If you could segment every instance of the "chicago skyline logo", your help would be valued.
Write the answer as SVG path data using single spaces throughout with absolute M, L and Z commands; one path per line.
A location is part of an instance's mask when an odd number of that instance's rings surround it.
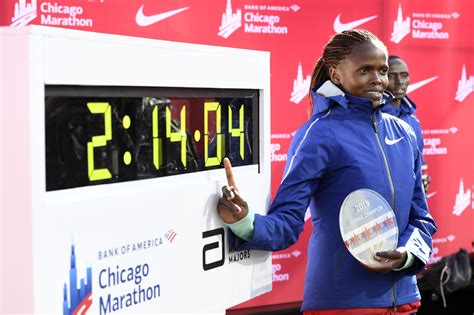
M 11 20 L 11 26 L 22 26 L 26 25 L 37 17 L 37 1 L 33 0 L 29 3 L 25 0 L 18 0 L 14 6 L 14 14 Z
M 459 102 L 463 102 L 468 96 L 470 94 L 474 91 L 474 76 L 470 76 L 468 80 L 466 72 L 466 67 L 467 66 L 463 65 L 461 73 L 461 78 L 458 82 L 458 85 L 456 93 L 455 100 Z
M 218 35 L 224 38 L 227 38 L 235 31 L 242 26 L 242 13 L 240 9 L 236 10 L 235 14 L 232 10 L 231 0 L 227 0 L 226 10 L 222 15 L 221 26 L 220 24 Z
M 69 297 L 68 294 L 68 290 L 67 283 L 64 284 L 63 297 L 63 315 L 85 315 L 92 304 L 92 268 L 87 266 L 86 273 L 86 278 L 78 279 L 77 274 L 75 248 L 74 243 L 71 247 L 70 267 L 69 276 Z M 78 288 L 78 283 L 81 286 Z
M 453 214 L 459 216 L 468 208 L 471 203 L 471 189 L 466 189 L 468 190 L 464 191 L 464 186 L 463 179 L 460 180 L 459 190 L 456 196 L 455 204 L 453 208 Z
M 303 76 L 303 71 L 301 62 L 299 62 L 297 72 L 297 76 L 295 80 L 293 82 L 293 89 L 291 94 L 290 101 L 296 104 L 299 104 L 303 98 L 307 95 L 310 87 L 311 81 L 311 75 L 307 75 L 305 79 Z
M 403 14 L 402 10 L 401 5 L 399 5 L 396 22 L 395 20 L 394 24 L 393 31 L 391 35 L 391 41 L 397 43 L 397 44 L 405 37 L 410 33 L 410 16 L 403 20 Z

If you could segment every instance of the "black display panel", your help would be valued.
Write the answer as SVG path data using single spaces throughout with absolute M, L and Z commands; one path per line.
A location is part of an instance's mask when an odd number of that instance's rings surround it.
M 109 87 L 58 86 L 47 85 L 45 89 L 46 148 L 46 190 L 50 191 L 85 186 L 129 181 L 202 171 L 223 167 L 223 158 L 228 156 L 234 166 L 257 164 L 259 160 L 258 139 L 258 129 L 259 95 L 258 90 L 224 89 Z

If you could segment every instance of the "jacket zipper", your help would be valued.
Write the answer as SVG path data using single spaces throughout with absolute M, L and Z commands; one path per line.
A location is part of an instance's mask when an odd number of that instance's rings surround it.
M 388 162 L 388 160 L 386 156 L 379 138 L 377 125 L 375 121 L 374 115 L 372 112 L 371 118 L 372 124 L 374 129 L 377 142 L 380 150 L 382 154 L 385 166 L 388 176 L 392 199 L 391 204 L 393 211 L 395 208 L 395 192 L 392 178 L 390 168 Z M 397 308 L 395 296 L 394 283 L 394 275 L 392 271 L 392 285 L 391 289 L 392 297 L 392 304 L 394 312 L 397 313 Z

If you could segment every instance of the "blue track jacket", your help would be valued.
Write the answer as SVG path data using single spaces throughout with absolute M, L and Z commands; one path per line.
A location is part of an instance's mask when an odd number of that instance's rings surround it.
M 314 95 L 314 114 L 296 133 L 289 150 L 287 163 L 281 184 L 267 215 L 255 215 L 253 238 L 246 243 L 236 238 L 234 244 L 237 250 L 252 249 L 274 251 L 285 249 L 295 243 L 303 229 L 305 212 L 310 204 L 314 229 L 309 242 L 304 298 L 302 310 L 313 310 L 343 308 L 385 307 L 413 302 L 420 299 L 415 273 L 423 268 L 430 256 L 432 245 L 431 237 L 437 228 L 429 213 L 421 179 L 421 157 L 412 128 L 400 119 L 383 113 L 378 109 L 372 110 L 370 100 L 347 95 L 328 80 Z M 384 274 L 370 271 L 362 266 L 347 250 L 342 240 L 339 227 L 339 211 L 344 199 L 352 192 L 362 188 L 375 190 L 384 197 L 394 210 L 399 228 L 399 246 L 404 246 L 418 259 L 417 270 L 391 272 Z

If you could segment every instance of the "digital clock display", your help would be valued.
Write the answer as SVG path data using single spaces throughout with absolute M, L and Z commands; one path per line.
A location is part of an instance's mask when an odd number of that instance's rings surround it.
M 46 190 L 50 191 L 85 186 L 137 180 L 202 171 L 223 167 L 223 158 L 227 156 L 235 166 L 258 164 L 259 158 L 258 139 L 259 90 L 182 88 L 96 87 L 47 85 L 45 90 L 46 150 Z

